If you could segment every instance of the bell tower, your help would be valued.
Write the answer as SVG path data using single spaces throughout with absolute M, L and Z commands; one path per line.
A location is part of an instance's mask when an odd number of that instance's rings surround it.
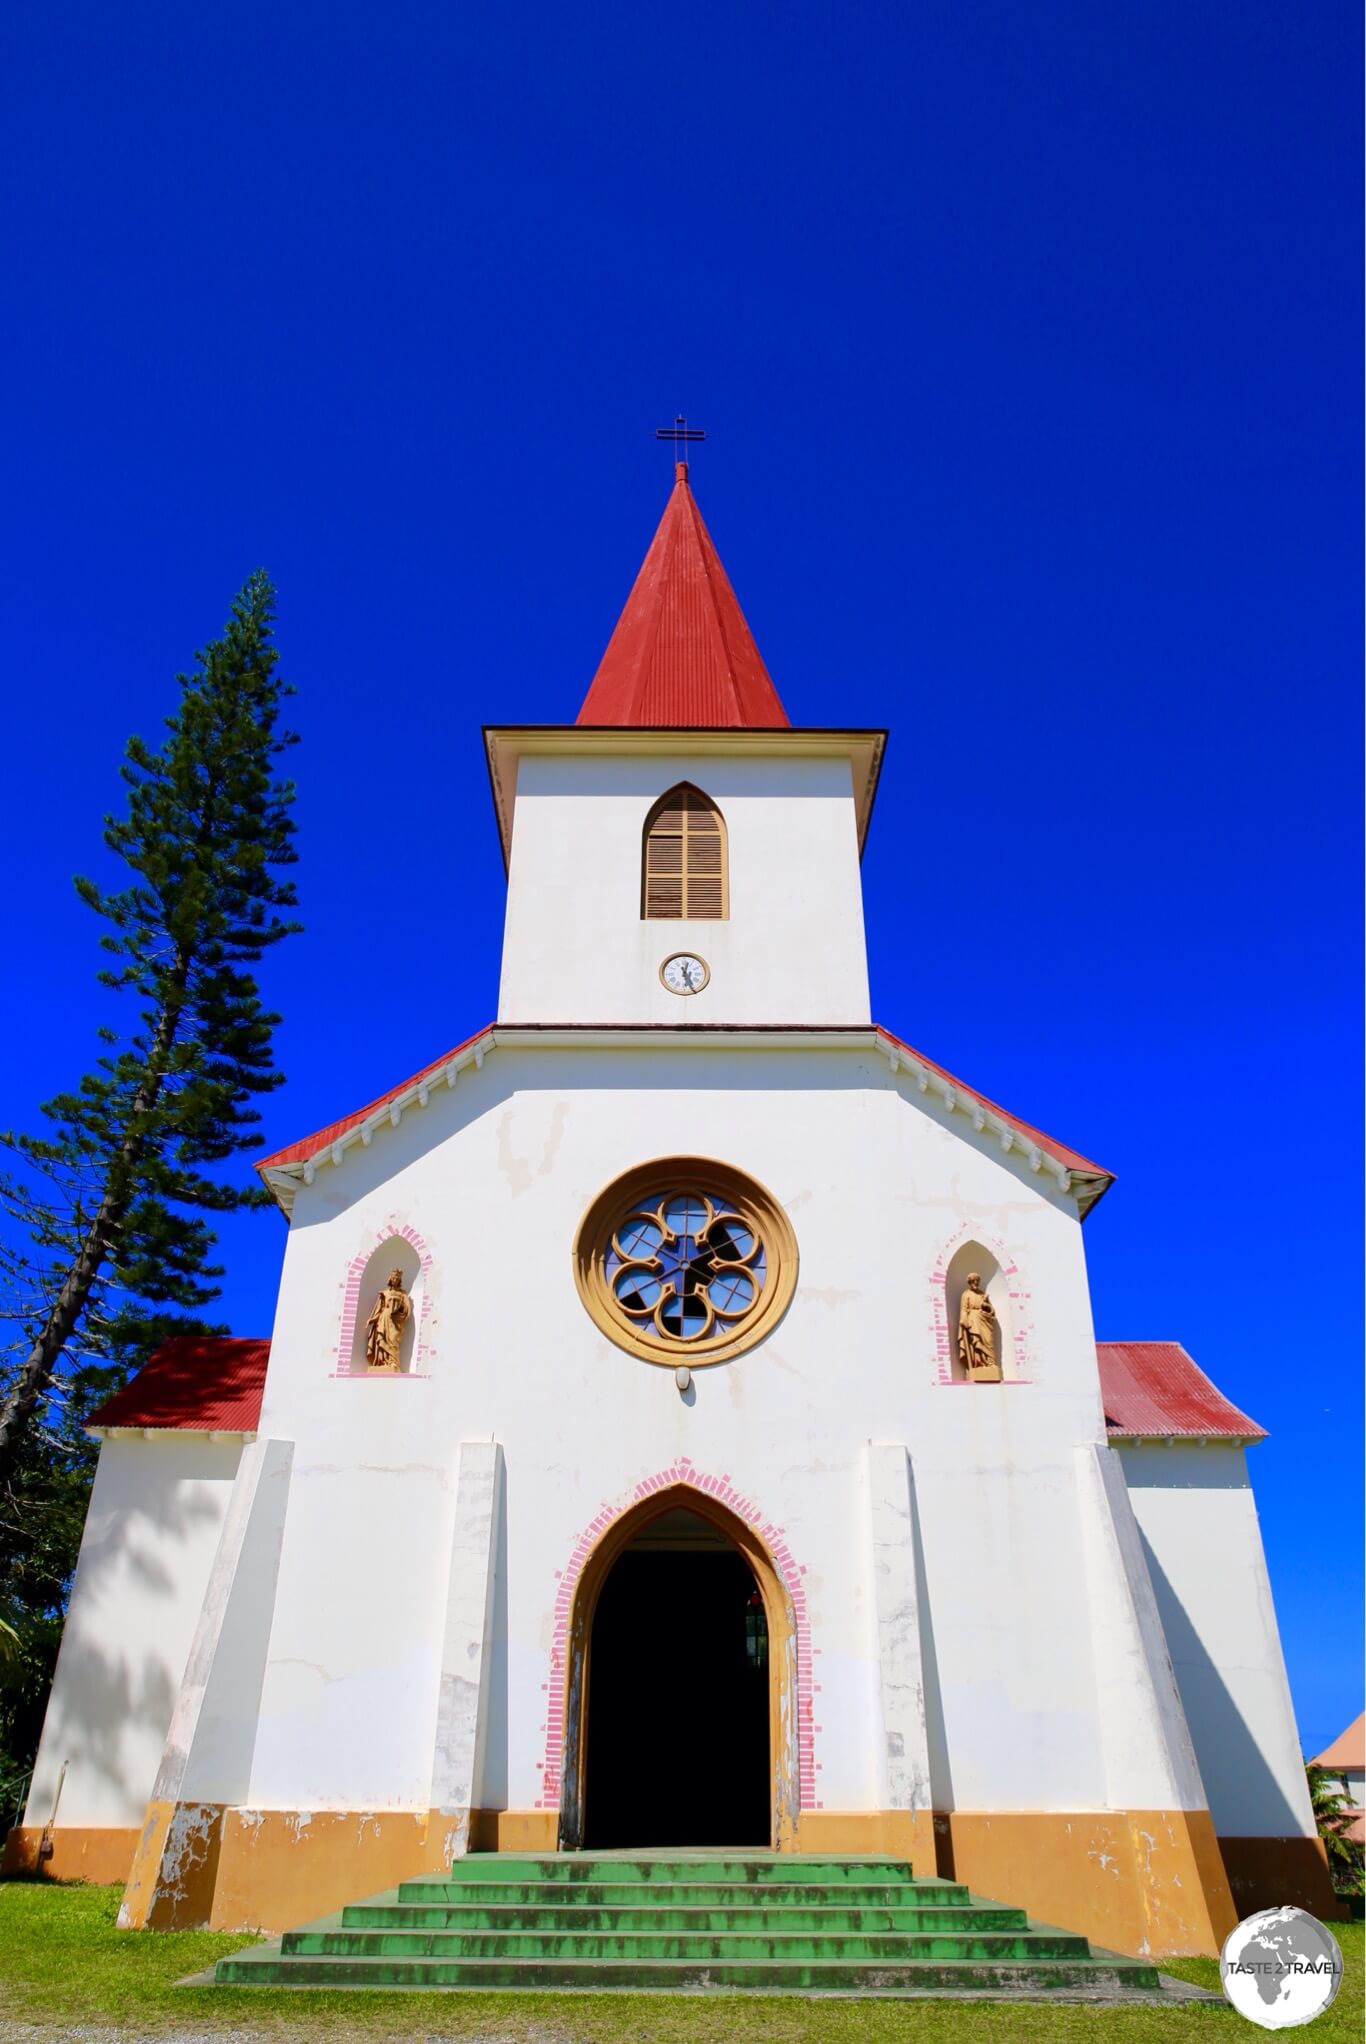
M 573 726 L 491 728 L 485 735 L 509 879 L 498 1019 L 505 1024 L 793 1026 L 867 1026 L 870 1020 L 859 861 L 885 738 L 884 732 L 791 726 L 691 492 L 687 462 L 678 461 L 670 500 Z

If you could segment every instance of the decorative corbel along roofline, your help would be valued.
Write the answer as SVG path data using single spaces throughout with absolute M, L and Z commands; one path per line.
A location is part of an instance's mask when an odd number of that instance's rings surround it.
M 1074 1200 L 1083 1219 L 1113 1182 L 1112 1173 L 1011 1114 L 880 1026 L 695 1025 L 490 1024 L 398 1085 L 347 1116 L 257 1161 L 256 1167 L 288 1215 L 299 1185 L 312 1185 L 319 1171 L 339 1166 L 350 1148 L 368 1146 L 385 1127 L 398 1127 L 406 1111 L 427 1106 L 435 1090 L 454 1087 L 465 1070 L 481 1069 L 487 1057 L 500 1047 L 525 1049 L 646 1047 L 871 1050 L 884 1057 L 893 1076 L 903 1076 L 923 1095 L 932 1094 L 949 1113 L 963 1113 L 978 1133 L 991 1133 L 1005 1154 L 1016 1153 L 1032 1172 L 1043 1175 Z
M 888 738 L 886 729 L 815 727 L 746 728 L 678 725 L 665 727 L 579 725 L 501 725 L 484 727 L 486 756 L 505 869 L 509 862 L 519 763 L 524 756 L 674 757 L 685 753 L 690 759 L 778 757 L 786 758 L 841 757 L 849 759 L 860 857 L 863 851 Z

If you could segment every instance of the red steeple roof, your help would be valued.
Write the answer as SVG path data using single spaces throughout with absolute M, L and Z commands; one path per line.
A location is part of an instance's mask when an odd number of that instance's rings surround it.
M 576 721 L 581 725 L 672 727 L 787 727 L 789 723 L 689 487 L 687 462 L 677 462 L 675 487 Z

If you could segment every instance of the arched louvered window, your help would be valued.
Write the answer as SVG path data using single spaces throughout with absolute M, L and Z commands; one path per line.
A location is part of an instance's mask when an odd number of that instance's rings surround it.
M 685 782 L 666 792 L 652 808 L 645 822 L 641 916 L 645 919 L 719 920 L 728 917 L 727 847 L 724 822 L 715 804 L 699 790 Z

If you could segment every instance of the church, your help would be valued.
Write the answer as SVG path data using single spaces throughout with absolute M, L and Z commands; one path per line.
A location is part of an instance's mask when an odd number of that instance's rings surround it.
M 1082 1232 L 1112 1175 L 923 1055 L 870 1013 L 860 875 L 886 733 L 790 724 L 679 463 L 668 505 L 574 723 L 484 731 L 508 895 L 497 1018 L 257 1168 L 290 1222 L 271 1337 L 171 1342 L 92 1418 L 100 1459 L 30 1798 L 5 1864 L 125 1885 L 125 1926 L 283 1929 L 469 1854 L 713 1847 L 902 1859 L 1123 1953 L 1210 1953 L 1251 1909 L 1292 1902 L 1335 1914 L 1310 1805 L 1245 1452 L 1263 1436 L 1176 1341 L 1096 1341 Z

